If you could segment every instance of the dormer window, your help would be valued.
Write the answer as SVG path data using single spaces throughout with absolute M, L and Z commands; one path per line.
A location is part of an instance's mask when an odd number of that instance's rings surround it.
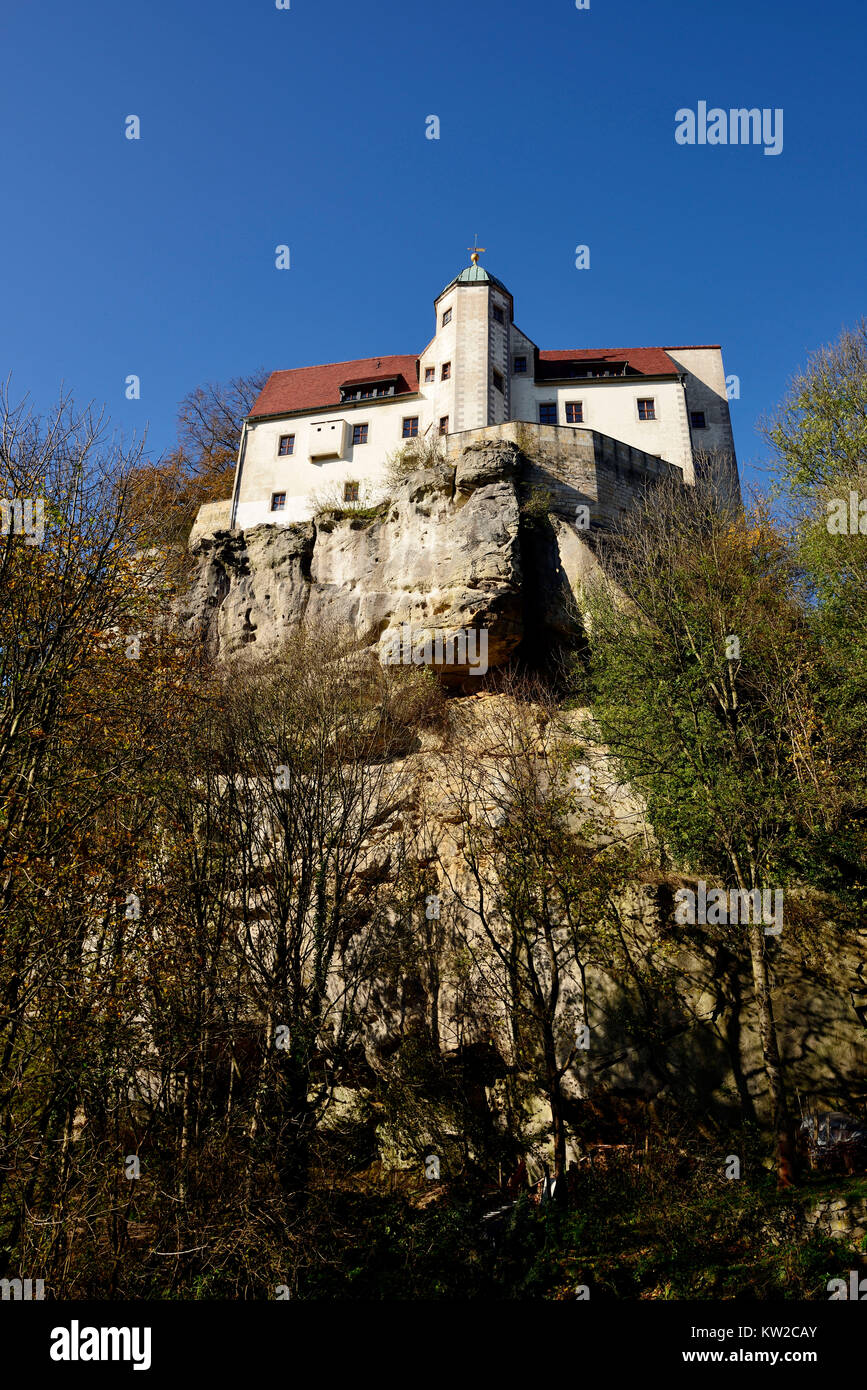
M 350 381 L 340 385 L 340 403 L 351 403 L 357 401 L 365 401 L 377 398 L 384 398 L 394 396 L 397 390 L 398 380 L 395 376 L 367 382 L 363 381 Z
M 589 362 L 581 365 L 576 365 L 569 375 L 602 378 L 614 376 L 621 376 L 626 374 L 626 363 L 614 362 Z
M 545 374 L 548 379 L 602 378 L 619 377 L 630 375 L 640 375 L 624 361 L 586 360 L 561 360 L 555 363 L 545 363 Z

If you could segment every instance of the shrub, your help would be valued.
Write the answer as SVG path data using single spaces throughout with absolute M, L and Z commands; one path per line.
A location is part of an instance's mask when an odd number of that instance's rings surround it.
M 386 481 L 393 487 L 410 474 L 421 469 L 438 468 L 447 462 L 439 435 L 425 435 L 405 442 L 400 448 L 388 456 L 386 467 Z
M 528 488 L 521 501 L 520 510 L 522 518 L 529 526 L 542 526 L 546 524 L 553 505 L 553 497 L 551 492 L 543 486 L 533 485 Z
M 317 523 L 327 520 L 337 521 L 350 518 L 362 521 L 370 521 L 381 515 L 388 505 L 389 497 L 385 490 L 366 483 L 359 485 L 359 498 L 351 500 L 344 497 L 341 483 L 335 482 L 313 493 L 311 498 L 313 517 Z

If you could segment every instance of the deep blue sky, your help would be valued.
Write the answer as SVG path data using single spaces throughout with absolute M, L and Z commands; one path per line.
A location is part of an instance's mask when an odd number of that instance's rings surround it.
M 592 0 L 589 12 L 565 0 L 292 0 L 289 12 L 266 0 L 0 0 L 3 81 L 0 94 L 4 187 L 0 273 L 0 375 L 13 371 L 13 392 L 47 405 L 63 379 L 79 398 L 103 402 L 124 432 L 148 427 L 154 454 L 171 447 L 178 399 L 195 385 L 247 371 L 420 350 L 433 333 L 432 299 L 464 263 L 475 231 L 489 252 L 482 260 L 514 292 L 517 322 L 543 347 L 601 347 L 718 342 L 743 394 L 731 407 L 742 468 L 763 455 L 754 420 L 777 400 L 806 353 L 864 314 L 867 138 L 864 0 Z M 784 108 L 783 154 L 765 157 L 760 147 L 680 147 L 674 141 L 675 109 L 708 105 Z M 141 376 L 142 401 L 125 401 L 124 378 Z M 274 269 L 276 244 L 291 246 L 292 270 Z M 591 246 L 591 270 L 573 268 L 577 243 Z M 141 141 L 123 137 L 128 114 L 141 117 Z M 424 139 L 427 115 L 441 117 L 441 140 Z

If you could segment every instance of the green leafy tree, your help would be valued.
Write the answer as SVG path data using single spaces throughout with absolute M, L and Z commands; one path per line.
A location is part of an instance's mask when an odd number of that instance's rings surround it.
M 603 547 L 605 576 L 588 592 L 594 707 L 601 733 L 631 784 L 642 794 L 660 840 L 679 863 L 740 892 L 783 890 L 799 879 L 806 846 L 823 827 L 823 760 L 818 746 L 820 726 L 812 691 L 813 642 L 795 591 L 796 565 L 786 537 L 761 509 L 751 515 L 722 504 L 708 489 L 660 486 Z M 769 959 L 772 942 L 754 913 L 748 925 L 731 926 L 733 950 L 739 939 L 750 960 L 767 1087 L 777 1139 L 778 1173 L 783 1184 L 793 1177 L 793 1135 L 771 994 Z
M 842 334 L 837 342 L 816 352 L 796 377 L 780 407 L 765 421 L 765 434 L 772 448 L 780 503 L 787 509 L 797 551 L 803 607 L 814 636 L 816 655 L 814 677 L 816 700 L 829 742 L 829 770 L 823 786 L 830 818 L 829 832 L 816 847 L 811 873 L 824 885 L 844 894 L 857 912 L 867 903 L 867 762 L 863 732 L 867 719 L 867 403 L 867 319 Z
M 846 330 L 836 343 L 820 348 L 809 359 L 805 369 L 796 374 L 782 403 L 764 422 L 764 434 L 774 451 L 779 472 L 788 490 L 801 494 L 859 472 L 867 459 L 867 319 L 862 319 L 853 330 Z

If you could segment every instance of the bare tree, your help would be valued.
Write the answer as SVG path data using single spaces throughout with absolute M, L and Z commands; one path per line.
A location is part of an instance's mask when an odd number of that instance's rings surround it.
M 511 681 L 503 694 L 492 698 L 474 722 L 472 736 L 457 742 L 445 756 L 444 785 L 460 826 L 461 872 L 449 875 L 450 888 L 467 924 L 465 943 L 473 957 L 483 997 L 499 1001 L 514 1066 L 537 1079 L 550 1109 L 555 1174 L 564 1172 L 567 1140 L 562 1081 L 587 1045 L 591 1017 L 586 985 L 588 963 L 607 959 L 616 941 L 616 901 L 631 868 L 628 849 L 613 836 L 610 824 L 584 804 L 575 771 L 582 751 L 540 686 Z

